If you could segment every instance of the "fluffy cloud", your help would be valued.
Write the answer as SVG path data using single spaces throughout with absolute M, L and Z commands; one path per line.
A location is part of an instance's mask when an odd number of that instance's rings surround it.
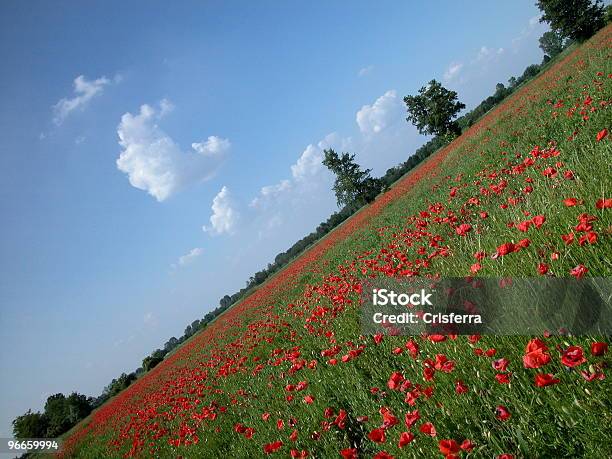
M 53 111 L 54 115 L 53 120 L 56 125 L 61 125 L 68 115 L 77 110 L 83 110 L 94 97 L 102 94 L 104 87 L 110 84 L 110 80 L 103 76 L 103 77 L 93 80 L 88 80 L 82 75 L 78 75 L 73 82 L 74 90 L 74 97 L 70 98 L 63 98 L 53 106 Z
M 309 144 L 300 156 L 294 165 L 291 166 L 292 177 L 297 180 L 304 180 L 317 174 L 319 170 L 323 167 L 322 163 L 323 157 L 323 152 L 320 147 Z
M 203 253 L 203 249 L 198 247 L 194 248 L 186 254 L 179 257 L 178 262 L 179 266 L 183 266 L 192 262 L 193 261 Z
M 259 195 L 252 200 L 249 207 L 259 208 L 263 207 L 271 200 L 283 193 L 289 191 L 292 187 L 290 180 L 286 179 L 282 179 L 278 184 L 272 185 L 268 185 L 261 188 Z
M 238 222 L 239 218 L 239 213 L 234 207 L 233 201 L 231 198 L 229 190 L 226 186 L 223 186 L 220 192 L 214 198 L 211 208 L 213 212 L 210 218 L 211 227 L 203 226 L 203 231 L 216 235 L 226 233 L 230 234 L 233 233 Z
M 161 202 L 185 186 L 209 179 L 213 176 L 230 146 L 230 141 L 212 135 L 205 141 L 192 144 L 192 151 L 183 152 L 170 136 L 169 136 L 156 124 L 164 115 L 172 110 L 172 104 L 166 100 L 161 100 L 158 110 L 148 105 L 142 105 L 138 114 L 125 113 L 122 117 L 117 132 L 122 150 L 116 163 L 119 170 L 127 174 L 131 185 L 147 192 Z
M 444 80 L 446 81 L 450 81 L 457 77 L 458 75 L 461 71 L 463 67 L 463 63 L 451 63 L 446 71 L 445 70 L 444 76 Z
M 402 103 L 395 90 L 390 90 L 380 97 L 371 105 L 365 105 L 356 113 L 356 121 L 362 134 L 367 135 L 378 134 L 392 124 L 401 119 L 400 114 L 402 110 Z

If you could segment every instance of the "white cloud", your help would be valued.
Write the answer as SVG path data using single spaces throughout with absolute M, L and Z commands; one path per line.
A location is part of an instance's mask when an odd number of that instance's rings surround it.
M 457 77 L 464 65 L 463 63 L 451 63 L 446 71 L 445 70 L 444 76 L 444 80 L 449 81 L 450 81 Z
M 197 258 L 203 253 L 203 249 L 198 247 L 191 249 L 187 254 L 186 254 L 179 257 L 178 262 L 179 266 L 183 266 L 192 262 Z
M 372 72 L 374 68 L 373 64 L 360 69 L 358 72 L 358 76 L 361 77 L 365 76 Z
M 323 154 L 322 149 L 315 145 L 309 144 L 300 156 L 294 165 L 291 166 L 292 177 L 297 180 L 304 180 L 316 174 L 322 167 Z
M 53 120 L 56 125 L 61 125 L 68 115 L 77 110 L 83 110 L 94 97 L 102 94 L 104 87 L 110 84 L 110 80 L 103 76 L 94 80 L 88 80 L 82 75 L 78 75 L 73 82 L 74 88 L 74 98 L 63 98 L 53 106 L 54 115 Z
M 252 200 L 249 207 L 262 207 L 266 205 L 266 203 L 275 198 L 281 194 L 290 190 L 292 186 L 291 182 L 287 179 L 282 179 L 278 184 L 272 185 L 268 185 L 261 188 L 259 195 Z
M 165 98 L 159 102 L 160 110 L 159 116 L 162 117 L 172 112 L 175 108 L 174 104 L 169 100 Z
M 400 115 L 402 108 L 402 104 L 395 90 L 390 90 L 380 97 L 371 105 L 364 105 L 356 114 L 356 121 L 362 134 L 367 135 L 378 134 L 390 125 L 401 119 Z
M 163 99 L 158 110 L 148 105 L 142 105 L 138 114 L 124 113 L 117 130 L 122 151 L 116 163 L 119 170 L 127 174 L 131 185 L 147 192 L 161 202 L 183 187 L 209 179 L 213 176 L 230 146 L 230 141 L 214 136 L 209 137 L 207 141 L 192 144 L 193 151 L 183 152 L 170 136 L 165 133 L 157 124 L 164 114 L 170 112 L 171 103 Z
M 529 19 L 529 27 L 531 28 L 535 28 L 540 22 L 540 17 L 538 14 L 537 16 L 533 16 L 533 17 Z
M 209 136 L 206 142 L 192 143 L 192 148 L 199 153 L 205 156 L 218 156 L 222 155 L 230 149 L 231 145 L 230 141 L 216 136 Z
M 223 186 L 220 192 L 214 198 L 211 208 L 213 212 L 210 218 L 211 225 L 210 227 L 202 226 L 203 231 L 216 235 L 226 233 L 230 234 L 233 233 L 238 222 L 239 218 L 239 213 L 234 207 L 229 190 L 226 186 Z

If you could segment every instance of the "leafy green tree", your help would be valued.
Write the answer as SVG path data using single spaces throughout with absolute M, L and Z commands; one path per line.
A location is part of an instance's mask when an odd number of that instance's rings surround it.
M 92 400 L 85 395 L 74 392 L 67 397 L 66 396 L 67 418 L 71 427 L 77 424 L 82 419 L 89 415 L 92 410 Z
M 228 295 L 226 295 L 220 299 L 220 307 L 225 309 L 226 308 L 230 306 L 232 302 L 231 297 Z
M 563 50 L 564 46 L 564 39 L 558 31 L 547 31 L 540 37 L 539 42 L 539 46 L 547 57 L 552 58 L 559 54 Z
M 606 6 L 604 12 L 604 20 L 606 24 L 612 22 L 612 4 L 610 4 Z
M 337 176 L 333 187 L 337 200 L 338 206 L 354 204 L 362 205 L 374 200 L 381 188 L 381 184 L 379 180 L 370 176 L 371 169 L 361 170 L 360 166 L 354 161 L 355 154 L 344 153 L 340 156 L 332 149 L 328 149 L 324 151 L 324 157 L 323 164 L 332 172 Z
M 118 377 L 120 378 L 113 379 L 109 385 L 104 389 L 103 397 L 107 399 L 117 394 L 129 386 L 132 382 L 136 380 L 136 373 L 131 373 L 127 374 L 123 373 Z
M 436 79 L 430 81 L 428 85 L 421 88 L 416 96 L 407 96 L 403 99 L 407 107 L 408 113 L 407 121 L 415 125 L 421 134 L 431 134 L 443 136 L 450 134 L 455 135 L 459 135 L 461 131 L 458 125 L 453 120 L 457 115 L 466 106 L 457 99 L 457 93 L 443 87 Z
M 146 357 L 145 357 L 142 362 L 142 367 L 145 371 L 149 371 L 163 361 L 163 356 L 155 355 L 151 355 Z
M 47 398 L 47 400 L 44 408 L 45 414 L 48 419 L 48 428 L 45 437 L 53 438 L 68 430 L 70 427 L 70 423 L 68 419 L 68 406 L 66 402 L 66 398 L 62 393 L 58 393 Z
M 12 421 L 13 430 L 13 434 L 16 439 L 37 438 L 45 438 L 49 423 L 47 417 L 39 412 L 32 413 L 29 409 L 25 414 L 19 416 Z
M 581 41 L 585 40 L 591 36 L 605 24 L 604 19 L 604 9 L 600 0 L 593 2 L 590 0 L 538 0 L 536 4 L 543 14 L 539 22 L 548 22 L 552 30 L 559 33 L 563 37 Z
M 175 348 L 179 343 L 179 341 L 176 337 L 171 337 L 165 344 L 164 346 L 164 350 L 168 352 Z

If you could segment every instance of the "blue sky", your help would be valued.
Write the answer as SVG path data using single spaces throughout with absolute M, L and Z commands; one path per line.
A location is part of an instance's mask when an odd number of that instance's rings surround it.
M 329 175 L 319 164 L 323 147 L 355 152 L 360 163 L 378 174 L 407 158 L 425 139 L 406 123 L 402 99 L 435 77 L 456 91 L 469 108 L 493 92 L 494 86 L 542 59 L 537 40 L 547 28 L 538 23 L 534 0 L 507 2 L 251 2 L 1 2 L 0 7 L 0 97 L 0 165 L 3 175 L 0 185 L 0 331 L 3 343 L 0 364 L 10 376 L 0 381 L 0 436 L 11 435 L 10 420 L 29 409 L 39 410 L 50 393 L 75 391 L 96 396 L 112 378 L 137 368 L 144 357 L 172 336 L 180 336 L 187 324 L 217 306 L 220 296 L 241 289 L 248 277 L 309 232 L 336 208 Z

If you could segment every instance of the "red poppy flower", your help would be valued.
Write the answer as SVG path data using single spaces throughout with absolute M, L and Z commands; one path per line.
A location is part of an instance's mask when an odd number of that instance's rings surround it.
M 582 278 L 588 272 L 588 268 L 581 264 L 579 264 L 570 271 L 571 275 L 578 279 Z
M 579 346 L 569 346 L 562 354 L 561 360 L 564 365 L 568 367 L 574 367 L 586 362 L 586 358 L 584 356 L 583 349 Z
M 598 142 L 604 139 L 608 134 L 607 128 L 606 130 L 605 128 L 597 134 L 596 138 L 597 142 Z
M 439 448 L 440 452 L 444 455 L 454 454 L 460 451 L 460 447 L 459 443 L 452 439 L 445 439 L 439 441 Z
M 566 198 L 568 199 L 564 199 L 563 203 L 568 207 L 573 207 L 579 204 L 579 200 L 575 198 Z
M 386 440 L 385 432 L 383 428 L 377 428 L 373 430 L 368 434 L 368 438 L 372 441 L 376 443 L 384 443 Z
M 401 384 L 404 380 L 405 379 L 403 375 L 401 373 L 397 372 L 393 372 L 390 377 L 387 383 L 387 385 L 389 389 L 394 390 L 398 389 Z
M 419 352 L 419 347 L 417 343 L 412 340 L 410 340 L 406 342 L 405 347 L 409 350 L 410 354 L 413 358 L 416 358 Z
M 535 383 L 537 387 L 544 387 L 556 384 L 557 384 L 561 381 L 558 379 L 554 378 L 554 375 L 549 373 L 545 373 L 547 374 L 536 374 L 535 377 Z
M 538 368 L 549 363 L 551 359 L 550 355 L 546 353 L 547 347 L 539 338 L 531 339 L 526 348 L 526 353 L 523 357 L 523 363 L 525 368 Z
M 497 256 L 504 256 L 515 251 L 515 247 L 513 243 L 505 243 L 498 247 L 496 252 Z
M 581 247 L 582 246 L 586 244 L 594 244 L 598 241 L 598 237 L 597 233 L 590 231 L 581 236 L 579 239 L 578 243 Z
M 500 373 L 495 375 L 495 379 L 501 384 L 508 384 L 510 383 L 510 379 L 511 373 Z
M 551 178 L 555 176 L 556 176 L 557 172 L 554 168 L 550 167 L 547 167 L 547 168 L 543 170 L 542 175 L 545 175 L 543 176 Z
M 432 437 L 436 436 L 436 430 L 434 426 L 431 422 L 427 422 L 427 423 L 422 424 L 419 429 L 422 434 L 428 435 Z
M 395 459 L 394 456 L 393 456 L 385 451 L 381 451 L 379 452 L 373 456 L 373 459 Z
M 456 233 L 461 236 L 465 236 L 466 234 L 472 230 L 472 226 L 469 224 L 465 223 L 456 227 Z
M 496 354 L 497 350 L 493 348 L 492 348 L 485 351 L 485 355 L 488 357 L 492 357 Z
M 504 453 L 497 456 L 497 459 L 514 459 L 514 455 L 506 453 Z
M 460 446 L 462 450 L 469 452 L 470 452 L 474 449 L 476 445 L 471 440 L 467 439 L 463 441 Z
M 608 344 L 604 342 L 593 342 L 591 346 L 591 354 L 594 356 L 601 356 L 605 354 L 607 352 L 608 348 Z
M 465 385 L 461 380 L 457 380 L 455 384 L 455 390 L 457 394 L 463 394 L 468 392 L 468 386 Z
M 399 448 L 402 448 L 410 443 L 415 437 L 414 433 L 408 432 L 402 432 L 400 435 L 398 443 Z
M 612 208 L 612 198 L 607 198 L 609 199 L 599 199 L 596 203 L 596 207 L 597 209 Z
M 539 229 L 543 224 L 546 220 L 545 216 L 543 215 L 538 215 L 534 217 L 533 217 L 532 221 L 535 226 Z
M 358 459 L 357 450 L 356 448 L 348 448 L 341 450 L 340 453 L 343 458 L 344 459 Z
M 532 242 L 528 239 L 523 239 L 519 241 L 518 242 L 516 245 L 516 249 L 521 248 L 528 248 L 531 243 Z
M 263 446 L 264 453 L 269 454 L 271 454 L 279 449 L 283 446 L 283 442 L 281 441 L 277 441 L 270 443 Z
M 549 271 L 549 267 L 547 264 L 543 263 L 539 263 L 538 266 L 538 271 L 541 275 L 545 275 Z
M 506 371 L 509 363 L 509 361 L 503 357 L 492 362 L 492 367 L 497 371 L 502 372 Z
M 414 411 L 406 413 L 405 416 L 405 422 L 406 426 L 410 429 L 420 418 L 419 410 L 414 410 Z
M 295 459 L 304 459 L 308 457 L 308 452 L 305 450 L 299 451 L 295 449 L 292 449 L 290 452 L 291 457 Z
M 399 422 L 398 418 L 394 415 L 390 409 L 386 407 L 382 407 L 379 411 L 383 418 L 383 423 L 382 428 L 387 429 L 399 423 Z
M 565 245 L 569 245 L 573 242 L 574 238 L 574 233 L 570 233 L 566 235 L 561 235 L 562 240 L 564 241 Z
M 495 412 L 496 418 L 502 421 L 506 421 L 507 420 L 511 417 L 511 413 L 509 411 L 506 407 L 502 405 L 498 405 L 496 408 Z

